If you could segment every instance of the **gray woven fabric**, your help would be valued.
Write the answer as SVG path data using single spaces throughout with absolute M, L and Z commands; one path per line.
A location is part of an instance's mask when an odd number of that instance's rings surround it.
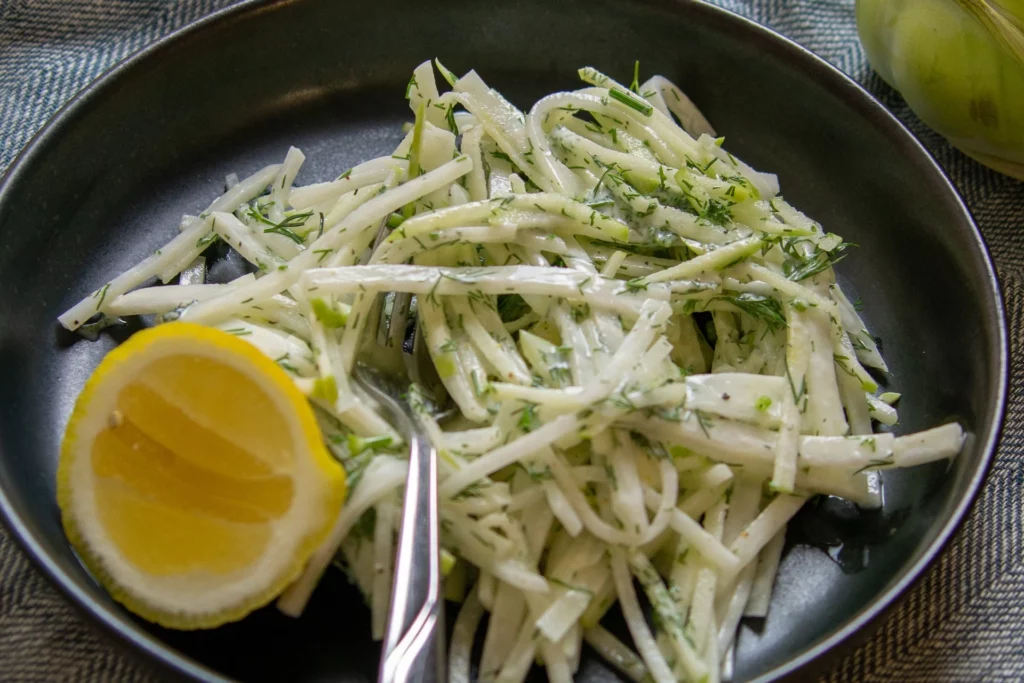
M 870 71 L 857 41 L 852 0 L 715 0 L 719 4 L 777 30 L 819 54 L 867 86 L 921 138 L 952 177 L 972 209 L 991 248 L 1004 284 L 1014 349 L 1010 405 L 1004 438 L 993 470 L 976 508 L 954 543 L 901 608 L 888 618 L 875 636 L 843 661 L 825 680 L 831 683 L 858 681 L 898 681 L 902 682 L 1024 680 L 1024 549 L 1022 545 L 1022 494 L 1024 490 L 1024 263 L 1024 185 L 988 171 L 958 153 L 921 125 L 898 97 Z M 125 56 L 231 0 L 0 0 L 0 170 L 7 165 L 53 112 L 90 81 Z M 152 675 L 119 652 L 64 602 L 30 565 L 5 532 L 0 529 L 0 679 L 7 681 L 145 681 Z

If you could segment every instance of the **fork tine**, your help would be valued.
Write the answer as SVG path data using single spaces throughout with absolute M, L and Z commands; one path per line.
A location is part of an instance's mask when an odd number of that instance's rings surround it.
M 377 346 L 392 352 L 399 353 L 407 372 L 409 379 L 433 394 L 436 400 L 443 401 L 447 393 L 431 362 L 426 348 L 421 341 L 421 336 L 418 332 L 418 317 L 412 309 L 415 300 L 412 294 L 404 292 L 387 292 L 379 294 L 370 316 L 368 329 L 375 330 L 375 339 Z M 385 218 L 380 225 L 372 247 L 368 253 L 372 254 L 390 231 Z
M 376 330 L 376 338 L 377 344 L 383 347 L 389 347 L 387 340 L 391 322 L 394 316 L 396 300 L 396 292 L 383 292 L 378 294 L 366 328 Z M 390 232 L 387 216 L 380 223 L 378 230 L 370 247 L 364 257 L 360 259 L 360 263 L 368 262 L 370 258 Z
M 403 432 L 408 441 L 408 470 L 395 558 L 390 603 L 382 648 L 378 683 L 410 683 L 422 681 L 444 681 L 445 675 L 444 600 L 441 591 L 439 520 L 437 493 L 437 452 L 406 395 L 411 392 L 409 384 L 399 384 L 393 376 L 358 363 L 353 372 L 354 379 L 390 413 L 404 425 Z
M 381 221 L 376 235 L 369 250 L 371 254 L 376 251 L 378 247 L 383 241 L 390 231 L 388 227 L 388 220 L 391 216 L 387 216 Z
M 412 294 L 404 292 L 395 293 L 395 298 L 389 322 L 387 345 L 404 351 L 410 317 L 410 308 L 412 300 Z M 414 326 L 412 334 L 416 333 Z
M 379 300 L 378 307 L 380 310 L 379 318 L 377 322 L 375 336 L 377 345 L 384 347 L 391 347 L 389 340 L 390 330 L 392 326 L 397 308 L 397 293 L 393 292 L 381 292 Z
M 376 340 L 378 345 L 386 348 L 406 352 L 406 344 L 407 332 L 410 320 L 410 311 L 412 300 L 412 295 L 404 292 L 386 292 L 382 297 L 381 311 L 376 330 Z M 412 316 L 412 322 L 415 323 L 415 316 Z

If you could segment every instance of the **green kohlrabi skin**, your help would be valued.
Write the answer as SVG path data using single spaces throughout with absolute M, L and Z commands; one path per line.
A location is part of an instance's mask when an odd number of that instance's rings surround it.
M 856 9 L 859 33 L 869 61 L 881 77 L 902 94 L 911 108 L 927 124 L 968 155 L 1001 172 L 1024 180 L 1024 0 L 858 0 Z

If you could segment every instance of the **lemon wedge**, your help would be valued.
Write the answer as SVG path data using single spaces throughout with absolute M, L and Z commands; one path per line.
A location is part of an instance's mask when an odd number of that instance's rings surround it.
M 116 600 L 146 619 L 174 629 L 208 628 L 238 619 L 270 601 L 297 577 L 312 552 L 323 541 L 345 498 L 344 472 L 326 451 L 310 405 L 283 369 L 247 342 L 226 332 L 193 324 L 174 322 L 139 332 L 107 355 L 79 395 L 63 438 L 56 491 L 67 536 L 88 567 Z

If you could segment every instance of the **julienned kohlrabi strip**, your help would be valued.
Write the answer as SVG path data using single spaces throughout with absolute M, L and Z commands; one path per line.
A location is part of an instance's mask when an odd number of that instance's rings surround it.
M 298 150 L 232 186 L 201 214 L 169 227 L 166 246 L 97 289 L 59 318 L 72 331 L 99 315 L 89 334 L 123 316 L 149 314 L 221 327 L 247 340 L 281 366 L 315 405 L 325 440 L 348 474 L 350 496 L 327 539 L 277 604 L 284 613 L 299 616 L 331 561 L 343 563 L 373 609 L 372 634 L 380 638 L 390 596 L 389 571 L 406 468 L 401 436 L 347 376 L 356 358 L 382 362 L 376 300 L 389 294 L 380 317 L 392 316 L 398 297 L 411 297 L 417 327 L 409 341 L 419 362 L 430 363 L 455 412 L 440 422 L 417 387 L 409 395 L 438 451 L 443 555 L 448 597 L 462 601 L 450 655 L 452 681 L 468 681 L 474 641 L 488 611 L 481 667 L 501 681 L 522 681 L 536 659 L 553 680 L 569 680 L 578 669 L 583 640 L 632 680 L 716 680 L 743 615 L 766 616 L 787 523 L 813 494 L 839 495 L 865 506 L 879 505 L 879 471 L 953 458 L 964 444 L 964 430 L 955 422 L 912 434 L 872 433 L 878 425 L 897 425 L 896 393 L 876 394 L 886 366 L 861 314 L 837 285 L 833 265 L 850 245 L 781 199 L 776 177 L 756 171 L 732 155 L 692 102 L 663 76 L 622 84 L 589 67 L 579 70 L 586 88 L 550 95 L 521 111 L 472 71 L 459 79 L 441 64 L 419 65 L 406 91 L 414 121 L 398 149 L 315 184 L 293 185 L 304 155 Z M 206 266 L 230 249 L 250 265 L 250 272 L 228 283 L 205 283 Z M 617 598 L 633 640 L 623 643 L 600 624 Z M 652 630 L 640 609 L 634 577 L 659 615 Z M 155 278 L 174 285 L 141 287 Z

